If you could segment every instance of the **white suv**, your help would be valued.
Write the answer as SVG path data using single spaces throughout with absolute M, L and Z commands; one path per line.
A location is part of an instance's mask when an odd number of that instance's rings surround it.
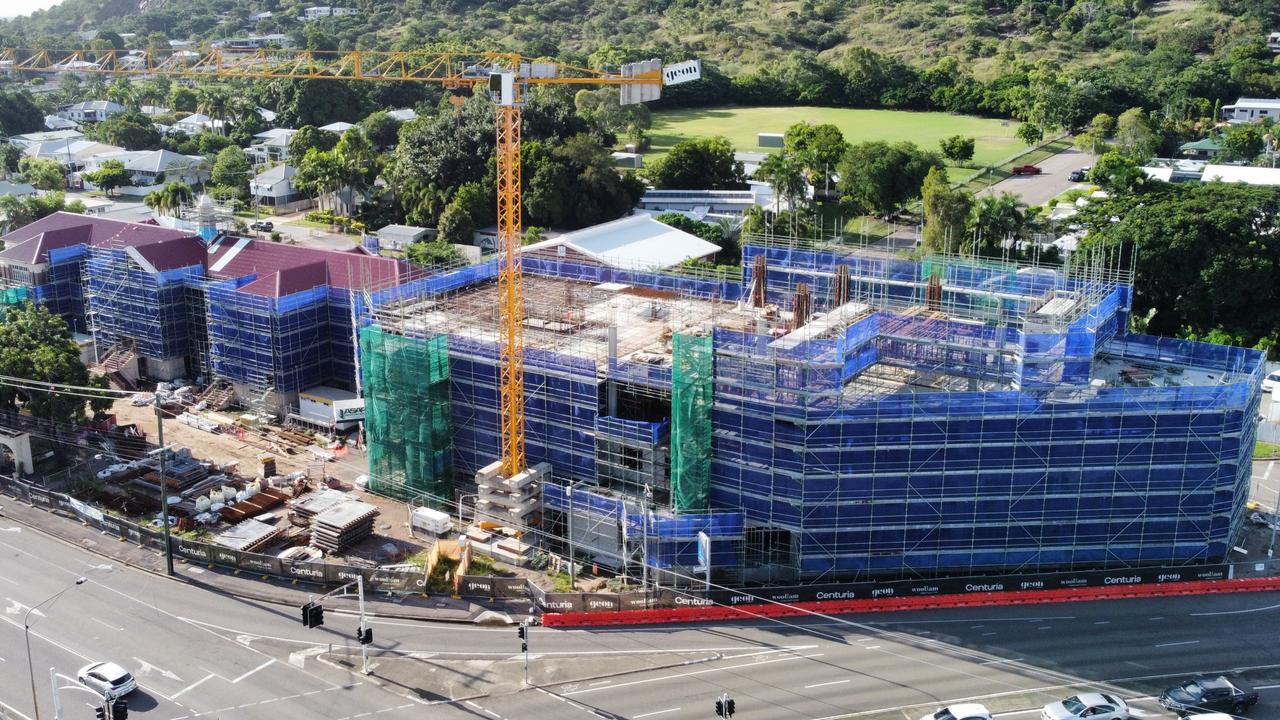
M 130 673 L 120 666 L 111 662 L 98 662 L 86 666 L 80 669 L 77 675 L 78 681 L 107 700 L 113 700 L 124 696 L 134 691 L 137 687 L 136 681 Z

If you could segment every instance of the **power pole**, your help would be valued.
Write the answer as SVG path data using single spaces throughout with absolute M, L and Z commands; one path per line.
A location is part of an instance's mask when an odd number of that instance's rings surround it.
M 357 584 L 359 608 L 359 640 L 361 648 L 362 658 L 362 673 L 368 675 L 370 672 L 368 656 L 368 647 L 369 643 L 365 640 L 372 640 L 366 636 L 366 630 L 367 626 L 366 621 L 364 596 L 363 585 L 363 574 L 357 574 Z
M 163 416 L 159 393 L 155 393 L 153 401 L 157 425 L 157 439 L 160 447 L 159 454 L 159 468 L 162 516 L 161 521 L 164 537 L 167 574 L 171 577 L 175 575 L 173 560 L 172 541 L 169 522 L 169 499 L 166 471 L 166 461 L 167 449 L 164 442 L 163 431 Z

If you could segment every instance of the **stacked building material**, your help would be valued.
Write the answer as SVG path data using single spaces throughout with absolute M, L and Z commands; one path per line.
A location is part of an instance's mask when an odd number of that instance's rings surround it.
M 213 541 L 217 545 L 235 550 L 247 552 L 254 552 L 268 544 L 285 531 L 283 527 L 276 527 L 254 519 L 247 519 L 215 537 Z
M 379 512 L 375 506 L 359 501 L 353 501 L 337 505 L 316 515 L 312 523 L 311 545 L 328 553 L 335 553 L 343 551 L 372 534 L 374 522 Z
M 318 491 L 307 494 L 291 503 L 291 507 L 294 512 L 301 520 L 310 521 L 323 512 L 338 505 L 353 501 L 352 497 L 341 491 L 329 489 L 323 489 Z

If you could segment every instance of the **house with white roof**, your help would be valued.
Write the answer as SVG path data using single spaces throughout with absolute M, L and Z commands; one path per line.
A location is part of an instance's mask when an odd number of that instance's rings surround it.
M 23 153 L 30 157 L 45 158 L 55 160 L 70 172 L 77 172 L 85 169 L 87 161 L 96 156 L 110 153 L 123 152 L 123 148 L 85 139 L 77 139 L 42 143 L 24 149 Z
M 320 127 L 317 129 L 340 135 L 355 126 L 353 123 L 338 121 Z
M 296 174 L 296 168 L 286 164 L 278 164 L 260 172 L 250 181 L 249 188 L 253 201 L 258 204 L 275 208 L 281 208 L 305 201 L 310 201 L 294 185 L 292 179 Z
M 283 128 L 273 128 L 253 135 L 258 140 L 245 149 L 246 153 L 255 164 L 264 164 L 270 162 L 282 162 L 287 158 L 288 146 L 291 139 L 297 133 L 297 129 Z
M 124 164 L 133 177 L 135 185 L 140 187 L 157 186 L 173 181 L 179 181 L 191 185 L 204 184 L 210 177 L 210 167 L 207 159 L 198 155 L 186 155 L 162 149 L 146 152 Z
M 9 138 L 9 143 L 23 149 L 44 143 L 69 140 L 84 139 L 84 134 L 78 129 L 64 129 L 16 135 Z
M 577 263 L 605 266 L 623 269 L 654 270 L 672 267 L 688 260 L 710 257 L 720 250 L 718 246 L 701 238 L 660 222 L 645 214 L 638 214 L 568 233 L 520 248 L 526 260 Z
M 1201 180 L 1205 182 L 1230 182 L 1264 186 L 1280 186 L 1280 168 L 1209 164 L 1205 166 Z
M 205 114 L 196 112 L 174 122 L 173 128 L 189 135 L 195 135 L 206 130 L 219 132 L 226 127 L 225 121 L 212 118 Z
M 123 112 L 127 109 L 123 105 L 110 101 L 100 100 L 98 101 L 87 101 L 74 104 L 60 110 L 58 114 L 62 117 L 77 122 L 100 122 L 115 114 Z
M 66 118 L 56 115 L 44 115 L 44 126 L 49 130 L 79 130 L 79 124 Z
M 326 6 L 312 6 L 304 9 L 304 15 L 298 18 L 305 22 L 327 17 L 339 17 L 354 16 L 360 14 L 357 8 Z
M 401 108 L 387 111 L 388 116 L 400 122 L 408 122 L 417 119 L 418 116 L 415 110 L 408 108 Z
M 1222 106 L 1223 119 L 1233 123 L 1251 122 L 1267 118 L 1280 119 L 1280 99 L 1248 98 L 1239 98 L 1236 103 Z

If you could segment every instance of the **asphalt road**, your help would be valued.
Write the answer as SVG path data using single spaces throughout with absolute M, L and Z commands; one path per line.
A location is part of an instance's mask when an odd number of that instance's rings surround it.
M 1072 147 L 1062 152 L 1049 157 L 1036 164 L 1043 172 L 1035 175 L 1012 176 L 977 193 L 979 197 L 987 195 L 999 195 L 1006 192 L 1016 195 L 1027 206 L 1043 205 L 1078 184 L 1068 180 L 1069 174 L 1073 171 L 1093 164 L 1096 158 Z
M 905 720 L 966 697 L 986 702 L 999 717 L 1035 719 L 1039 706 L 1081 684 L 1112 686 L 1130 698 L 1148 696 L 1182 673 L 1249 667 L 1265 698 L 1250 720 L 1280 720 L 1280 593 L 1248 594 L 753 622 L 737 625 L 585 630 L 532 629 L 530 662 L 534 669 L 586 659 L 591 678 L 487 696 L 483 677 L 488 668 L 517 660 L 515 630 L 374 619 L 376 647 L 394 651 L 395 658 L 375 658 L 373 675 L 366 677 L 317 658 L 332 645 L 349 646 L 355 618 L 329 611 L 323 628 L 302 628 L 295 609 L 235 599 L 130 569 L 102 566 L 98 557 L 0 519 L 0 705 L 10 718 L 33 718 L 21 629 L 24 612 L 84 575 L 90 578 L 32 616 L 32 648 L 41 718 L 51 718 L 49 667 L 70 675 L 89 660 L 113 659 L 137 674 L 143 690 L 130 697 L 131 716 L 169 720 L 200 718 L 489 718 L 507 720 L 712 717 L 714 697 L 728 691 L 737 701 L 739 719 L 856 717 L 866 720 Z M 471 677 L 463 693 L 432 700 L 431 669 L 393 681 L 388 667 L 409 658 L 427 658 Z M 85 690 L 61 689 L 66 718 L 92 717 Z M 1138 718 L 1170 718 L 1149 699 L 1134 701 Z M 715 658 L 679 666 L 679 657 Z M 199 575 L 199 568 L 183 567 L 182 575 Z

